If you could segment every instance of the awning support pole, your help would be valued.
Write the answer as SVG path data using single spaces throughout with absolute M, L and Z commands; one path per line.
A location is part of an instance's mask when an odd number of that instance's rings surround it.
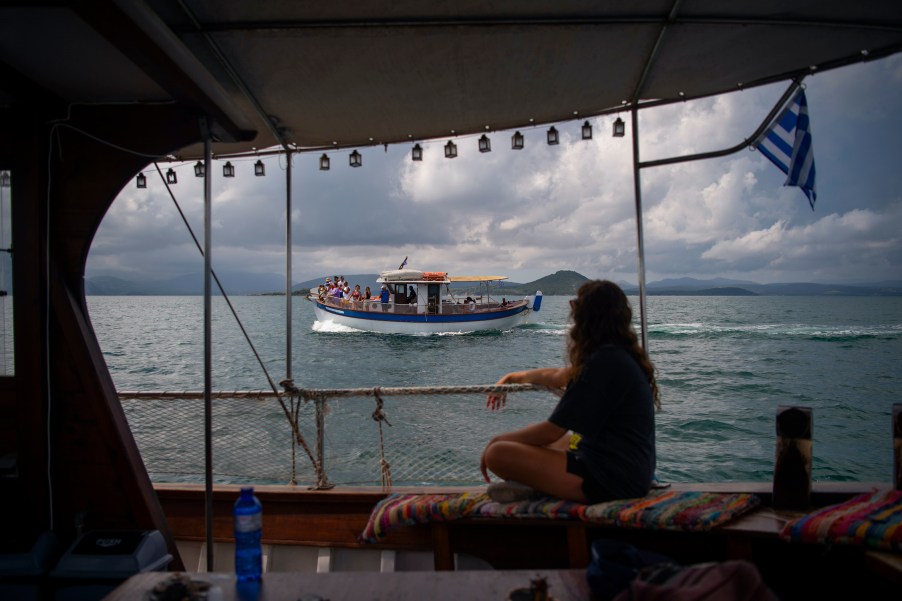
M 212 171 L 212 146 L 209 123 L 206 118 L 200 120 L 204 141 L 204 162 L 205 166 L 204 189 L 204 323 L 203 337 L 204 341 L 204 434 L 205 464 L 205 522 L 207 571 L 212 571 L 214 564 L 213 537 L 213 479 L 212 430 L 212 356 L 211 349 L 212 345 L 211 326 L 212 319 L 211 302 L 212 262 L 211 258 L 212 242 L 212 221 L 211 217 L 212 195 L 211 191 Z
M 285 327 L 286 337 L 286 379 L 293 379 L 292 372 L 292 227 L 291 223 L 292 213 L 292 154 L 290 150 L 286 150 L 287 163 L 286 168 L 286 281 L 286 323 Z
M 726 149 L 689 155 L 640 162 L 639 146 L 638 107 L 635 103 L 631 112 L 632 118 L 634 194 L 636 214 L 638 269 L 638 277 L 640 316 L 641 344 L 648 352 L 647 339 L 647 325 L 644 238 L 643 233 L 640 169 L 645 168 L 719 157 L 732 154 L 756 142 L 780 111 L 801 86 L 803 78 L 799 77 L 793 81 L 753 134 L 738 144 Z
M 640 317 L 640 335 L 642 347 L 648 352 L 647 335 L 646 297 L 645 290 L 645 267 L 643 221 L 640 172 L 639 153 L 638 108 L 634 105 L 631 112 L 632 130 L 634 193 L 636 216 L 637 240 L 638 275 Z

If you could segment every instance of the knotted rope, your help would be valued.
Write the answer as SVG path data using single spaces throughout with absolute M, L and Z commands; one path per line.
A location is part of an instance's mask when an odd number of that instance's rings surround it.
M 383 489 L 391 489 L 392 483 L 389 462 L 386 460 L 385 455 L 382 422 L 385 422 L 389 427 L 391 424 L 388 420 L 384 410 L 384 402 L 380 395 L 380 387 L 376 386 L 373 390 L 373 394 L 376 400 L 376 407 L 371 417 L 378 423 L 379 429 L 380 461 L 381 482 Z

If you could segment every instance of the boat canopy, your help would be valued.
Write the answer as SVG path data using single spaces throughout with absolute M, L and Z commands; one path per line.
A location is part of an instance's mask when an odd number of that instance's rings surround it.
M 887 56 L 902 49 L 902 3 L 883 0 L 732 0 L 726 3 L 713 0 L 570 0 L 438 0 L 430 2 L 362 0 L 328 3 L 228 0 L 122 0 L 98 2 L 37 2 L 0 7 L 0 63 L 7 75 L 0 84 L 0 106 L 17 102 L 38 104 L 177 103 L 190 105 L 213 119 L 214 154 L 218 157 L 276 147 L 281 151 L 354 148 L 499 131 L 596 116 L 723 93 Z M 201 144 L 179 149 L 174 157 L 191 160 L 203 156 Z
M 508 276 L 453 276 L 448 279 L 453 283 L 464 282 L 486 282 L 499 281 L 508 279 Z

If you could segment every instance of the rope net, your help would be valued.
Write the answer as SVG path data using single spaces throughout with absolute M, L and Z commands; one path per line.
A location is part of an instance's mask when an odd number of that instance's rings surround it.
M 547 417 L 558 398 L 547 389 L 531 385 L 344 389 L 298 389 L 289 380 L 282 383 L 286 391 L 277 395 L 269 391 L 233 391 L 212 394 L 213 472 L 215 483 L 295 484 L 324 489 L 334 485 L 384 486 L 475 485 L 483 483 L 479 470 L 479 458 L 486 442 L 494 435 Z M 204 478 L 204 400 L 201 392 L 123 392 L 118 394 L 149 474 L 154 482 L 201 482 Z M 508 396 L 508 409 L 494 413 L 485 409 L 485 395 L 489 392 L 515 393 Z

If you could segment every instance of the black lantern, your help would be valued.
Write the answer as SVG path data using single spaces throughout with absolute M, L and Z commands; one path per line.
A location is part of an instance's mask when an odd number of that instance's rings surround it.
M 255 176 L 265 176 L 265 167 L 261 160 L 257 159 L 259 160 L 254 164 L 254 172 Z
M 423 149 L 417 142 L 412 149 L 411 156 L 412 161 L 423 161 Z
M 176 172 L 171 168 L 169 168 L 166 174 L 166 182 L 170 184 L 175 184 L 178 182 Z
M 355 149 L 349 156 L 349 163 L 351 167 L 358 167 L 362 166 L 362 157 L 360 153 Z
M 623 137 L 625 134 L 625 125 L 623 120 L 619 116 L 615 121 L 613 125 L 613 137 Z
M 593 136 L 592 127 L 588 120 L 584 122 L 584 123 L 581 129 L 582 135 L 582 140 L 587 140 L 592 139 Z
M 515 150 L 519 150 L 524 148 L 524 137 L 518 130 L 512 135 L 511 142 L 511 148 Z
M 223 177 L 234 177 L 235 173 L 234 166 L 228 160 L 223 166 Z
M 146 177 L 143 173 L 139 173 L 136 178 L 136 182 L 137 188 L 147 188 Z M 8 174 L 4 173 L 6 177 L 8 180 Z M 8 186 L 8 182 L 3 184 Z
M 330 170 L 330 160 L 328 156 L 324 153 L 319 160 L 319 170 L 326 171 Z
M 457 158 L 457 146 L 453 142 L 449 140 L 447 144 L 446 144 L 444 148 L 445 158 Z
M 484 134 L 478 139 L 478 146 L 479 152 L 484 153 L 491 151 L 491 142 L 489 138 Z
M 558 132 L 553 125 L 547 132 L 547 145 L 555 145 L 559 144 L 559 139 Z
M 205 177 L 205 164 L 198 160 L 194 167 L 195 177 Z

